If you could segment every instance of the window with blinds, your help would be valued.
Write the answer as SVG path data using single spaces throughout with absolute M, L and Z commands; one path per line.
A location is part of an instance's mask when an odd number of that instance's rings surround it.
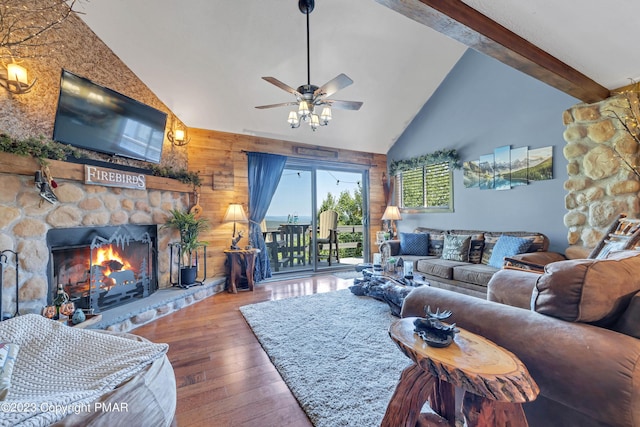
M 411 211 L 428 212 L 453 212 L 453 196 L 452 171 L 449 162 L 443 162 L 423 166 L 398 172 L 396 176 L 396 187 L 398 190 L 396 193 L 398 207 Z

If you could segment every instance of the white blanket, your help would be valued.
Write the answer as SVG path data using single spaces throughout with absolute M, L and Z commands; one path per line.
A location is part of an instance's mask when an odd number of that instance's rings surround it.
M 97 331 L 73 328 L 35 314 L 27 314 L 0 323 L 0 342 L 17 343 L 20 347 L 8 395 L 5 401 L 0 402 L 0 426 L 39 426 L 51 424 L 74 412 L 92 410 L 91 403 L 107 392 L 138 373 L 155 360 L 167 353 L 168 345 L 137 341 Z

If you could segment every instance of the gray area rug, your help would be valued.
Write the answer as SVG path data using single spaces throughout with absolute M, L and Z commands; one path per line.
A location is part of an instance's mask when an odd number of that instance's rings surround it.
M 331 275 L 338 277 L 342 279 L 350 279 L 359 277 L 363 277 L 361 272 L 357 272 L 353 270 L 346 270 L 348 271 L 332 272 Z
M 386 304 L 368 297 L 359 297 L 346 290 L 267 302 L 240 307 L 242 313 L 275 366 L 315 426 L 322 427 L 351 426 L 379 426 L 402 371 L 411 361 L 399 351 L 388 335 L 388 327 L 395 320 Z

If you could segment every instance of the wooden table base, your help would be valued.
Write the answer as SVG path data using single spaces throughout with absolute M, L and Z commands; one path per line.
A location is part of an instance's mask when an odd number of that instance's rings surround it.
M 455 386 L 465 390 L 462 405 L 462 413 L 468 427 L 524 427 L 528 426 L 521 403 L 536 399 L 539 389 L 520 360 L 513 354 L 480 336 L 461 330 L 451 345 L 445 348 L 430 348 L 423 340 L 413 333 L 413 318 L 405 318 L 396 322 L 390 327 L 389 334 L 401 351 L 415 363 L 405 369 L 387 408 L 381 427 L 455 426 Z M 420 414 L 426 401 L 435 413 Z

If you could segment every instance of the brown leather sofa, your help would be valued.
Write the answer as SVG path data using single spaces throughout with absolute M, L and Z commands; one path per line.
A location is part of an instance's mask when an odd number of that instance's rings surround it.
M 426 286 L 414 289 L 404 300 L 401 315 L 423 317 L 425 306 L 453 311 L 450 320 L 460 327 L 481 335 L 514 353 L 521 359 L 541 389 L 537 400 L 523 405 L 530 426 L 586 427 L 595 426 L 640 426 L 640 257 L 636 251 L 623 251 L 603 260 L 584 259 L 561 261 L 548 264 L 543 274 L 505 269 L 494 274 L 488 285 L 488 301 L 446 290 Z

